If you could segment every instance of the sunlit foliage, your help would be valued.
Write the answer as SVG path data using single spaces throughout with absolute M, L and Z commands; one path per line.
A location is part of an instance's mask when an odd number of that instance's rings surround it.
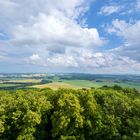
M 113 87 L 105 87 L 98 89 L 93 88 L 88 90 L 86 89 L 77 90 L 67 89 L 61 89 L 54 91 L 50 89 L 36 90 L 28 90 L 6 91 L 0 91 L 0 140 L 46 140 L 44 139 L 52 140 L 103 140 L 101 139 L 110 140 L 136 140 L 140 139 L 140 94 L 137 90 L 133 89 L 124 88 L 119 87 L 115 86 Z

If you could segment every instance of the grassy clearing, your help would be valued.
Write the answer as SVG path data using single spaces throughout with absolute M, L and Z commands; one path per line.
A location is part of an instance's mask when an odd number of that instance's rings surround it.
M 52 83 L 40 85 L 36 85 L 31 87 L 38 88 L 50 88 L 56 90 L 60 88 L 68 88 L 77 89 L 82 88 L 75 85 L 72 85 L 67 83 L 59 82 L 54 82 Z
M 85 88 L 89 88 L 94 86 L 94 87 L 98 87 L 97 83 L 96 86 L 95 83 L 94 85 L 92 81 L 84 80 L 63 80 L 63 82 L 68 84 L 77 86 Z
M 64 81 L 63 82 L 74 85 L 82 87 L 87 88 L 93 87 L 98 88 L 105 85 L 109 85 L 110 86 L 114 84 L 108 81 L 109 82 L 100 82 L 85 80 L 66 80 Z
M 61 82 L 58 82 L 58 79 L 56 79 L 52 81 L 54 82 L 52 83 L 51 83 L 39 85 L 32 86 L 32 87 L 39 88 L 48 88 L 55 89 L 55 90 L 59 88 L 70 88 L 74 89 L 85 88 L 89 88 L 93 87 L 97 88 L 101 87 L 105 85 L 110 86 L 112 86 L 116 84 L 121 86 L 124 87 L 137 88 L 135 89 L 140 90 L 140 86 L 138 85 L 134 85 L 132 82 L 131 84 L 125 83 L 116 83 L 109 81 L 98 82 L 94 81 L 84 80 L 61 80 Z

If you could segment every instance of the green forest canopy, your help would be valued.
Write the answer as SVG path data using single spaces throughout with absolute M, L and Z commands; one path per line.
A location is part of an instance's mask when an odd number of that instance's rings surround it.
M 140 140 L 140 93 L 134 89 L 122 88 L 118 86 L 108 87 L 105 86 L 99 89 L 95 89 L 93 88 L 89 90 L 85 89 L 74 90 L 70 89 L 60 89 L 56 91 L 49 89 L 32 89 L 12 91 L 0 91 L 0 139 L 3 140 L 103 140 L 101 139 L 110 140 Z

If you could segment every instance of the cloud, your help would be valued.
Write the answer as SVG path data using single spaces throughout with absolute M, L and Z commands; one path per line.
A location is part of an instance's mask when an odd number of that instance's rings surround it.
M 116 13 L 121 16 L 124 15 L 128 15 L 133 14 L 131 15 L 135 14 L 139 14 L 140 10 L 140 0 L 127 0 L 127 2 L 119 1 L 117 1 L 117 3 L 113 1 L 110 1 L 109 4 L 107 4 L 102 7 L 101 8 L 99 12 L 98 13 L 98 14 L 106 16 L 112 15 L 112 14 Z
M 2 33 L 0 33 L 0 37 L 4 37 L 6 36 Z
M 140 12 L 140 0 L 130 0 L 129 2 L 124 4 L 124 7 L 120 13 L 120 15 L 128 15 L 133 14 L 131 15 L 139 14 Z
M 13 51 L 12 53 L 17 56 L 17 52 L 24 52 L 23 56 L 31 55 L 37 52 L 42 52 L 45 56 L 48 51 L 54 53 L 64 53 L 67 49 L 75 47 L 76 48 L 95 48 L 101 46 L 105 43 L 104 39 L 100 36 L 97 29 L 95 28 L 88 29 L 86 26 L 86 20 L 82 17 L 86 12 L 88 10 L 89 4 L 91 0 L 86 1 L 84 0 L 75 0 L 69 1 L 61 0 L 61 4 L 59 0 L 45 0 L 47 1 L 41 0 L 40 1 L 32 0 L 28 1 L 28 0 L 21 1 L 17 0 L 12 1 L 8 0 L 6 4 L 4 4 L 2 14 L 0 18 L 1 23 L 3 28 L 8 30 L 4 31 L 8 34 L 10 39 L 8 41 L 9 50 L 12 51 L 11 48 L 12 47 Z M 13 4 L 9 6 L 9 10 L 6 8 L 9 2 Z M 13 11 L 9 14 L 8 11 Z M 2 22 L 7 24 L 8 25 L 2 24 Z M 11 22 L 11 17 L 13 18 Z M 7 27 L 3 27 L 3 25 L 6 26 Z
M 136 4 L 136 8 L 139 12 L 140 10 L 140 0 L 137 0 Z
M 0 20 L 0 33 L 2 30 L 2 34 L 0 36 L 6 35 L 8 37 L 5 39 L 0 41 L 0 56 L 4 56 L 4 59 L 1 57 L 3 64 L 11 64 L 11 66 L 19 65 L 33 67 L 39 67 L 36 69 L 42 68 L 48 71 L 51 70 L 57 70 L 61 71 L 65 70 L 70 72 L 72 70 L 80 72 L 104 73 L 121 72 L 127 73 L 130 72 L 140 72 L 140 66 L 138 54 L 139 52 L 139 31 L 139 22 L 135 21 L 127 23 L 126 21 L 117 19 L 113 20 L 112 24 L 107 26 L 107 30 L 110 35 L 114 34 L 118 37 L 124 38 L 124 44 L 117 48 L 110 50 L 105 51 L 102 48 L 106 42 L 106 41 L 99 33 L 98 29 L 93 27 L 88 28 L 88 21 L 85 16 L 87 11 L 89 11 L 90 5 L 91 0 L 72 0 L 70 1 L 62 0 L 42 0 L 36 1 L 38 0 L 6 0 L 4 1 L 0 0 L 0 6 L 1 4 L 0 13 L 1 13 Z M 111 4 L 101 8 L 100 14 L 109 15 L 118 12 L 122 12 L 124 7 L 120 6 L 116 4 Z
M 91 29 L 79 27 L 81 26 L 76 23 L 76 22 L 67 18 L 60 14 L 59 17 L 52 15 L 48 15 L 48 16 L 44 14 L 41 14 L 36 18 L 34 23 L 28 26 L 25 26 L 21 25 L 16 27 L 13 33 L 13 37 L 12 42 L 16 44 L 23 45 L 28 45 L 26 44 L 33 45 L 46 45 L 46 49 L 54 51 L 57 51 L 61 49 L 65 49 L 67 47 L 82 47 L 93 48 L 97 46 L 101 46 L 104 44 L 104 40 L 101 38 L 100 37 L 98 32 L 96 28 L 91 28 Z
M 0 28 L 4 28 L 5 33 L 9 35 L 11 45 L 16 47 L 18 46 L 22 46 L 22 48 L 27 48 L 27 46 L 35 50 L 42 49 L 47 50 L 58 53 L 64 53 L 66 48 L 73 47 L 82 47 L 93 48 L 98 46 L 102 46 L 105 42 L 103 38 L 99 34 L 97 29 L 95 28 L 88 29 L 86 26 L 87 25 L 86 20 L 83 16 L 87 12 L 89 8 L 89 3 L 94 0 L 75 0 L 69 1 L 61 0 L 61 4 L 59 0 L 42 0 L 38 1 L 34 0 L 29 0 L 31 1 L 26 0 L 22 1 L 18 0 L 10 1 L 12 0 L 6 0 L 5 2 L 1 1 L 4 9 L 0 9 L 1 14 L 0 21 Z M 6 9 L 8 5 L 8 10 Z
M 0 59 L 4 58 L 2 57 L 4 56 L 0 56 Z
M 34 55 L 30 56 L 30 60 L 37 61 L 35 60 L 40 60 L 40 58 L 38 54 L 32 54 Z
M 99 14 L 103 15 L 108 16 L 114 13 L 116 13 L 120 11 L 122 7 L 117 5 L 106 5 L 108 6 L 103 6 L 100 10 Z
M 114 74 L 117 70 L 117 73 L 124 73 L 133 72 L 138 73 L 140 69 L 140 63 L 137 61 L 133 60 L 128 57 L 121 56 L 117 54 L 115 54 L 111 52 L 103 52 L 105 53 L 97 52 L 93 52 L 86 49 L 74 50 L 76 49 L 69 51 L 68 51 L 64 54 L 51 55 L 45 56 L 41 58 L 39 63 L 35 60 L 37 59 L 32 59 L 32 61 L 28 61 L 31 63 L 29 64 L 38 65 L 42 65 L 43 67 L 55 69 L 64 68 L 70 70 L 68 71 L 75 70 L 79 70 L 83 72 L 85 72 L 83 71 L 95 73 L 94 72 L 108 73 L 113 72 Z M 40 55 L 35 54 L 38 56 Z M 31 58 L 32 57 L 28 58 L 31 59 Z
M 72 19 L 76 19 L 83 16 L 88 9 L 89 5 L 89 2 L 90 4 L 91 0 L 86 0 L 88 1 L 82 0 L 70 0 L 72 1 L 61 0 L 61 2 L 58 0 L 38 0 L 40 1 L 34 0 L 23 0 L 25 1 L 19 0 L 0 0 L 0 14 L 1 12 L 0 21 L 1 21 L 0 24 L 1 27 L 6 28 L 6 26 L 9 31 L 13 26 L 26 23 L 30 17 L 34 16 L 38 16 L 39 13 L 43 13 L 47 15 L 53 15 L 58 11 L 62 13 L 67 17 Z
M 41 62 L 42 60 L 40 56 L 36 53 L 37 54 L 33 54 L 27 59 L 25 59 L 26 63 L 34 65 L 42 65 Z
M 118 36 L 123 37 L 126 41 L 127 44 L 140 44 L 139 35 L 140 37 L 140 20 L 127 23 L 126 21 L 117 19 L 112 21 L 112 25 L 111 26 L 109 25 L 107 29 L 108 33 L 112 34 L 114 33 Z
M 8 8 L 14 8 L 14 7 L 18 5 L 14 2 L 10 0 L 3 0 L 5 1 L 1 0 L 0 1 L 1 9 Z
M 121 36 L 123 31 L 129 27 L 130 26 L 132 25 L 130 23 L 126 23 L 126 22 L 127 21 L 123 20 L 116 19 L 112 21 L 112 25 L 108 25 L 108 28 L 107 26 L 106 31 L 110 34 L 114 33 L 118 35 L 119 36 Z
M 140 20 L 127 23 L 127 22 L 123 20 L 119 20 L 117 19 L 112 21 L 112 26 L 108 25 L 107 31 L 111 34 L 115 34 L 120 37 L 124 39 L 124 44 L 117 48 L 113 49 L 114 53 L 118 53 L 120 55 L 126 56 L 131 58 L 140 62 L 140 55 L 139 57 L 140 51 L 140 39 L 139 41 L 140 33 Z

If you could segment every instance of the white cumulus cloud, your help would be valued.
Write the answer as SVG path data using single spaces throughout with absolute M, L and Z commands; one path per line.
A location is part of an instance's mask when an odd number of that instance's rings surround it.
M 21 45 L 31 45 L 31 44 L 35 46 L 36 45 L 46 45 L 46 49 L 55 51 L 69 47 L 80 47 L 93 48 L 98 46 L 102 46 L 104 44 L 104 40 L 100 37 L 98 32 L 96 28 L 91 28 L 91 29 L 79 27 L 81 26 L 74 21 L 61 15 L 61 13 L 59 17 L 52 15 L 48 15 L 48 16 L 44 14 L 40 14 L 31 25 L 27 26 L 20 25 L 16 27 L 13 33 L 13 40 L 12 38 L 13 43 Z

